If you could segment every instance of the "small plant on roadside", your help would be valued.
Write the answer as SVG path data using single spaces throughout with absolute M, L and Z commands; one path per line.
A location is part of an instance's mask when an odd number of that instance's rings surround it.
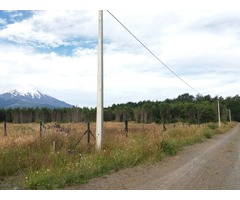
M 217 129 L 218 127 L 218 125 L 214 123 L 210 123 L 209 125 L 208 123 L 208 127 L 213 130 Z
M 213 131 L 209 129 L 206 129 L 204 132 L 204 136 L 208 139 L 212 138 L 213 136 Z
M 160 142 L 160 147 L 164 153 L 166 153 L 168 155 L 176 155 L 177 151 L 178 153 L 179 148 L 176 142 L 172 141 L 164 140 Z

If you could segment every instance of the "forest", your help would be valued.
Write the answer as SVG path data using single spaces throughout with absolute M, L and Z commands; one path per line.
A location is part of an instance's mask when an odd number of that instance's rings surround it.
M 217 97 L 212 97 L 209 95 L 204 96 L 198 95 L 195 97 L 187 93 L 185 93 L 173 99 L 167 99 L 163 101 L 141 101 L 137 103 L 131 102 L 119 104 L 115 104 L 104 108 L 104 121 L 116 121 L 121 122 L 125 120 L 132 121 L 139 123 L 173 123 L 180 122 L 192 124 L 199 124 L 209 122 L 216 122 L 218 119 L 218 111 L 217 102 L 219 101 L 220 105 L 221 121 L 229 121 L 229 109 L 231 112 L 231 119 L 234 121 L 240 121 L 240 96 L 228 97 L 225 98 L 216 96 Z M 78 107 L 74 107 L 70 108 L 53 109 L 47 108 L 24 108 L 4 109 L 0 109 L 0 122 L 24 123 L 37 122 L 62 122 L 60 123 L 69 122 L 92 122 L 96 121 L 96 108 Z

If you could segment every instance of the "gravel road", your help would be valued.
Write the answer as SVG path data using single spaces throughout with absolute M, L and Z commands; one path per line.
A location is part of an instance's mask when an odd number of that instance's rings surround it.
M 92 190 L 100 189 L 123 190 L 127 189 L 136 190 L 168 190 L 172 189 L 177 190 L 209 190 L 207 189 L 216 190 L 221 190 L 240 189 L 240 123 L 237 126 L 228 132 L 222 135 L 218 135 L 202 143 L 186 147 L 175 156 L 167 158 L 160 162 L 153 165 L 137 166 L 132 168 L 119 171 L 100 178 L 93 179 L 86 184 L 74 189 L 94 189 Z

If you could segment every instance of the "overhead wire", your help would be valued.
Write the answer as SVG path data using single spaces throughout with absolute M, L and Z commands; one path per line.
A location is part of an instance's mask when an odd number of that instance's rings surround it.
M 132 33 L 133 32 L 129 30 L 121 21 L 108 10 L 107 11 L 121 26 L 131 35 L 147 50 L 150 54 L 154 57 L 166 68 L 179 79 L 186 85 L 189 87 L 198 94 L 201 94 L 189 84 L 183 79 L 175 72 L 169 67 L 160 59 L 142 42 Z

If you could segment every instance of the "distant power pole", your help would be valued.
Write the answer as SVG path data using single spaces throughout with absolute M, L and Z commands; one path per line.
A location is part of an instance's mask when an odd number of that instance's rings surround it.
M 96 146 L 97 150 L 101 150 L 102 145 L 103 131 L 103 11 L 101 10 L 99 11 L 98 26 L 98 65 L 97 84 L 97 106 L 96 125 Z
M 231 124 L 231 110 L 229 108 L 229 121 Z
M 219 101 L 218 99 L 218 115 L 219 127 L 221 126 L 220 112 L 220 108 Z

